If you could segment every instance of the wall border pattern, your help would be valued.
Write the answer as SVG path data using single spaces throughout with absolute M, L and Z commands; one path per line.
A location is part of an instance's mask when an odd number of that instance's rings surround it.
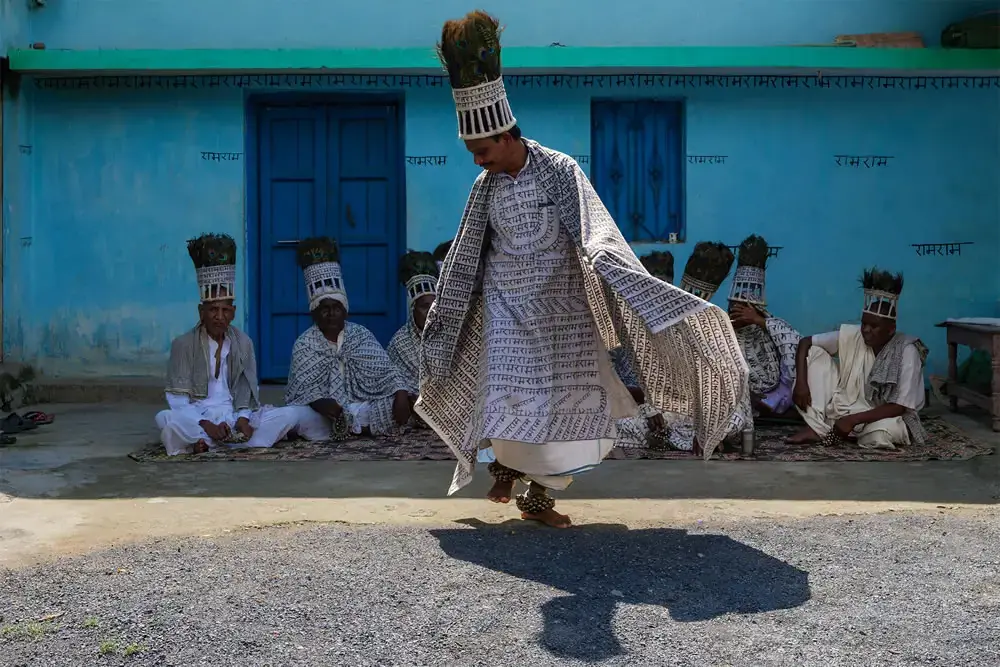
M 517 89 L 551 88 L 568 89 L 677 89 L 706 88 L 767 90 L 810 89 L 927 90 L 986 89 L 1000 89 L 1000 76 L 941 76 L 935 77 L 871 76 L 774 75 L 623 74 L 619 75 L 568 75 L 512 75 L 504 77 L 506 87 Z M 388 89 L 397 88 L 448 88 L 445 77 L 435 75 L 349 74 L 300 75 L 296 74 L 262 74 L 258 75 L 135 75 L 67 77 L 32 77 L 37 88 L 57 90 L 232 88 L 246 89 L 269 88 L 295 88 L 299 89 L 339 87 Z

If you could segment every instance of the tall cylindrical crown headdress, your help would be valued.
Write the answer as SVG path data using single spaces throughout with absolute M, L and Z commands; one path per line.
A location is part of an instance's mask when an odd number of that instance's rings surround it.
M 699 242 L 694 248 L 691 256 L 688 260 L 681 278 L 681 288 L 702 299 L 709 302 L 730 271 L 734 260 L 734 256 L 731 250 L 723 243 Z
M 438 278 L 438 269 L 432 254 L 428 252 L 411 251 L 400 257 L 399 268 L 399 278 L 407 292 L 408 302 L 411 306 L 420 297 L 426 295 L 435 295 Z
M 737 255 L 737 265 L 728 300 L 746 303 L 762 307 L 766 306 L 765 279 L 766 265 L 769 253 L 769 248 L 765 239 L 756 235 L 751 235 L 740 244 Z
M 893 274 L 873 267 L 864 271 L 860 282 L 864 292 L 864 302 L 863 313 L 870 313 L 877 316 L 895 320 L 897 319 L 898 302 L 903 288 L 903 273 Z
M 325 237 L 316 237 L 300 241 L 297 248 L 298 263 L 303 270 L 310 311 L 314 310 L 324 298 L 331 298 L 341 303 L 345 310 L 349 310 L 349 305 L 340 264 L 339 248 L 335 240 Z
M 448 74 L 456 109 L 460 138 L 466 140 L 485 138 L 501 134 L 513 128 L 517 122 L 509 103 L 502 78 L 500 34 L 500 22 L 485 12 L 478 10 L 467 14 L 464 18 L 446 21 L 443 27 L 441 40 L 437 47 L 438 55 Z
M 233 238 L 227 235 L 215 234 L 204 234 L 187 242 L 188 252 L 195 266 L 200 299 L 203 303 L 212 301 L 231 300 L 235 299 L 236 257 L 236 244 Z

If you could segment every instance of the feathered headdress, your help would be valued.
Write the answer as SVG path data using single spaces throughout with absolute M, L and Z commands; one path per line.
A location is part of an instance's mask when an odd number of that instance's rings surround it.
M 435 260 L 439 273 L 444 260 L 453 243 L 453 240 L 448 240 L 438 245 L 433 252 L 433 259 Z
M 506 95 L 502 77 L 500 34 L 502 30 L 498 20 L 482 10 L 477 10 L 460 19 L 446 21 L 443 26 L 441 40 L 437 46 L 438 55 L 448 75 L 456 106 L 460 138 L 468 140 L 494 136 L 509 130 L 517 124 Z
M 710 300 L 726 277 L 731 269 L 734 259 L 732 251 L 723 243 L 699 242 L 695 246 L 682 275 L 680 287 L 694 295 L 705 300 Z
M 340 302 L 345 310 L 349 309 L 340 262 L 339 247 L 336 241 L 327 237 L 313 237 L 300 241 L 296 250 L 298 264 L 303 270 L 310 311 L 314 310 L 324 298 L 331 298 Z
M 236 244 L 232 236 L 221 234 L 205 234 L 187 241 L 188 252 L 195 266 L 200 298 L 202 302 L 233 299 L 235 295 L 235 284 Z
M 864 292 L 864 311 L 881 317 L 896 320 L 898 301 L 902 291 L 904 282 L 902 273 L 895 274 L 873 267 L 864 271 L 860 281 Z
M 428 294 L 432 295 L 436 294 L 436 288 L 438 277 L 438 269 L 434 257 L 431 253 L 423 251 L 410 251 L 401 257 L 399 263 L 399 279 L 406 289 L 410 305 L 420 297 Z
M 729 300 L 743 302 L 762 307 L 766 305 L 765 282 L 765 271 L 770 249 L 765 239 L 757 235 L 750 235 L 738 247 L 737 266 L 730 292 Z
M 297 260 L 300 267 L 304 269 L 312 265 L 320 263 L 339 263 L 340 259 L 339 252 L 339 247 L 336 241 L 328 237 L 314 237 L 301 240 L 297 247 Z
M 672 283 L 674 279 L 674 257 L 670 251 L 653 251 L 639 259 L 642 264 L 651 275 L 666 282 Z

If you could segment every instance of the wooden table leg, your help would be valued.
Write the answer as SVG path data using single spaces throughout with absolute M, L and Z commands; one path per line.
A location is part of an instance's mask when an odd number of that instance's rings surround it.
M 956 387 L 958 383 L 957 378 L 957 353 L 958 343 L 948 341 L 948 380 L 947 384 L 949 388 Z M 949 397 L 950 407 L 952 411 L 957 411 L 958 407 L 958 398 L 954 391 L 948 391 Z M 996 376 L 994 373 L 994 382 L 996 382 Z

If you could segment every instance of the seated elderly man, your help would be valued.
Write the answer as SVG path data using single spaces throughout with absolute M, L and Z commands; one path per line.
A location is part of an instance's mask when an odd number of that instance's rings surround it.
M 431 252 L 407 252 L 399 261 L 399 278 L 406 291 L 407 297 L 407 321 L 394 335 L 387 348 L 388 355 L 409 395 L 411 408 L 419 393 L 419 358 L 421 335 L 429 309 L 434 301 L 438 276 L 437 265 Z
M 188 242 L 188 251 L 195 265 L 200 296 L 198 325 L 172 342 L 167 374 L 166 398 L 170 408 L 156 414 L 156 422 L 161 431 L 161 439 L 168 455 L 204 452 L 215 446 L 270 447 L 296 427 L 296 410 L 261 406 L 254 347 L 249 337 L 231 324 L 235 316 L 234 298 L 236 250 L 235 241 L 229 236 L 207 234 Z
M 385 350 L 367 328 L 347 321 L 349 305 L 339 261 L 339 250 L 335 241 L 322 237 L 301 241 L 298 248 L 298 261 L 304 272 L 310 310 L 314 324 L 297 339 L 293 347 L 290 373 L 285 396 L 287 405 L 298 406 L 299 434 L 311 440 L 331 438 L 342 439 L 361 434 L 383 435 L 408 422 L 411 412 L 408 394 Z
M 729 296 L 729 311 L 741 350 L 748 365 L 752 405 L 757 415 L 778 416 L 789 414 L 797 419 L 797 415 L 792 409 L 792 388 L 796 379 L 795 354 L 801 335 L 784 320 L 774 317 L 766 310 L 765 273 L 769 250 L 766 240 L 759 236 L 751 235 L 740 244 L 737 257 L 737 265 Z
M 897 446 L 925 442 L 926 435 L 918 415 L 925 402 L 923 368 L 928 351 L 920 340 L 896 331 L 897 306 L 903 285 L 903 274 L 892 274 L 874 268 L 863 273 L 864 304 L 860 326 L 844 324 L 837 331 L 805 337 L 799 343 L 796 356 L 797 376 L 792 399 L 807 425 L 787 440 L 791 443 L 830 442 L 852 441 L 860 447 L 893 449 Z

